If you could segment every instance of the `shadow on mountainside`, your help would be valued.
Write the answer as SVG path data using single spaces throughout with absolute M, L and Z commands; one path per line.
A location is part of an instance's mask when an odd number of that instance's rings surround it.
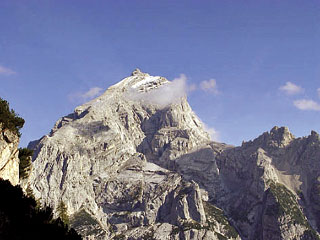
M 320 210 L 320 204 L 315 204 L 313 199 L 320 199 L 320 190 L 311 192 L 310 186 L 314 189 L 320 189 L 320 182 L 319 178 L 320 166 L 318 162 L 320 151 L 319 144 L 314 145 L 315 133 L 308 137 L 294 139 L 286 146 L 280 146 L 280 139 L 277 145 L 270 145 L 269 139 L 258 139 L 238 147 L 228 147 L 227 145 L 216 147 L 213 143 L 183 155 L 171 160 L 168 157 L 171 150 L 171 139 L 168 143 L 161 146 L 155 145 L 155 141 L 160 129 L 167 127 L 162 120 L 163 116 L 158 113 L 145 120 L 142 124 L 142 129 L 145 133 L 146 137 L 136 150 L 145 154 L 147 161 L 152 162 L 164 168 L 181 174 L 183 178 L 189 181 L 193 180 L 198 183 L 200 187 L 208 191 L 209 195 L 209 201 L 215 203 L 220 207 L 231 217 L 236 220 L 235 225 L 242 226 L 240 232 L 245 228 L 245 223 L 249 221 L 249 213 L 254 211 L 258 212 L 253 224 L 261 230 L 261 222 L 266 213 L 265 198 L 270 195 L 265 189 L 269 177 L 267 171 L 274 168 L 282 176 L 278 179 L 291 191 L 298 191 L 287 184 L 292 184 L 293 177 L 301 183 L 301 192 L 296 193 L 300 198 L 299 203 L 302 207 L 307 218 L 316 220 L 318 229 L 320 229 Z M 252 239 L 257 233 L 260 237 L 262 233 L 257 230 L 253 233 L 248 232 L 245 238 Z M 276 219 L 273 219 L 275 226 L 279 227 Z M 313 201 L 313 206 L 309 207 L 310 199 Z M 169 127 L 173 127 L 169 120 Z M 280 229 L 278 229 L 278 235 L 280 236 Z M 269 231 L 265 227 L 263 231 Z M 273 135 L 270 139 L 273 141 Z M 314 192 L 319 193 L 316 196 Z M 313 214 L 307 214 L 313 211 Z M 262 163 L 267 165 L 259 165 Z M 266 179 L 264 174 L 267 174 Z
M 45 239 L 54 240 L 58 239 L 67 240 L 67 239 L 74 240 L 82 239 L 81 236 L 76 233 L 74 229 L 69 229 L 67 225 L 64 224 L 60 218 L 56 219 L 53 219 L 53 213 L 51 208 L 47 207 L 43 209 L 38 209 L 36 202 L 33 198 L 25 196 L 19 186 L 12 186 L 9 181 L 0 179 L 0 191 L 1 195 L 0 202 L 0 239 L 4 240 L 41 239 Z
M 77 129 L 78 134 L 84 137 L 89 137 L 93 136 L 97 134 L 101 134 L 103 132 L 110 130 L 110 127 L 105 125 L 104 125 L 103 121 L 92 121 L 94 122 L 84 123 L 78 123 L 73 125 L 73 127 Z

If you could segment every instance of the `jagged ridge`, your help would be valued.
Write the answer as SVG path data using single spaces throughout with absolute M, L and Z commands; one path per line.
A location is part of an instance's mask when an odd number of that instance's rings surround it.
M 149 95 L 170 85 L 169 81 L 162 77 L 152 77 L 136 69 L 132 75 L 111 87 L 101 96 L 75 109 L 74 113 L 59 119 L 50 134 L 31 144 L 35 151 L 33 162 L 34 168 L 29 181 L 36 195 L 45 203 L 55 207 L 62 201 L 67 205 L 68 211 L 82 234 L 87 237 L 93 235 L 96 239 L 111 238 L 152 239 L 223 239 L 274 239 L 314 239 L 318 237 L 315 229 L 319 229 L 319 158 L 320 152 L 319 135 L 314 132 L 307 138 L 295 138 L 286 127 L 276 127 L 252 141 L 244 143 L 240 148 L 210 141 L 208 134 L 203 130 L 202 123 L 192 111 L 185 98 L 181 95 L 169 104 L 164 105 L 148 100 Z M 278 214 L 269 215 L 275 209 L 284 209 Z M 289 207 L 297 210 L 293 211 L 284 211 Z M 282 198 L 290 198 L 289 202 L 283 201 Z M 295 221 L 297 215 L 301 221 Z

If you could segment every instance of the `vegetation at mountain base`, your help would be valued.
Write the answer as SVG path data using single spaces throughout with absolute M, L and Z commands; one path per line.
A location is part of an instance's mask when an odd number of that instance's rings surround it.
M 239 235 L 235 229 L 228 220 L 223 211 L 212 204 L 204 201 L 203 203 L 205 212 L 207 219 L 207 224 L 203 225 L 195 221 L 184 221 L 181 226 L 174 226 L 172 231 L 171 235 L 179 234 L 177 233 L 182 232 L 194 229 L 199 230 L 204 229 L 213 231 L 218 238 L 219 240 L 234 239 L 238 237 Z M 223 231 L 224 235 L 215 231 L 215 227 L 219 225 L 223 228 L 220 229 Z
M 276 209 L 267 209 L 267 214 L 272 215 L 276 214 L 276 215 L 280 216 L 285 214 L 290 216 L 293 222 L 294 223 L 303 225 L 308 226 L 307 220 L 305 218 L 298 206 L 295 195 L 290 191 L 283 185 L 278 183 L 270 182 L 270 190 L 271 192 L 274 196 L 275 197 L 278 204 Z
M 54 219 L 52 209 L 47 207 L 41 209 L 37 207 L 36 201 L 31 197 L 26 196 L 19 186 L 12 186 L 8 180 L 4 180 L 0 179 L 0 191 L 1 195 L 0 202 L 0 239 L 5 240 L 40 239 L 56 240 L 57 239 L 62 240 L 66 239 L 75 240 L 82 239 L 80 235 L 78 235 L 74 229 L 70 229 L 60 218 Z
M 19 169 L 19 177 L 20 179 L 24 179 L 28 177 L 30 173 L 31 167 L 31 161 L 33 153 L 33 150 L 31 150 L 27 148 L 19 148 L 19 154 L 18 156 L 20 160 Z
M 28 184 L 26 189 L 25 192 L 26 196 L 31 198 L 35 199 L 36 203 L 36 208 L 38 209 L 42 208 L 41 207 L 40 199 L 36 199 L 34 195 L 33 191 L 30 185 Z
M 88 235 L 93 235 L 97 236 L 104 235 L 105 232 L 97 220 L 92 217 L 90 213 L 88 213 L 85 209 L 81 209 L 76 213 L 69 217 L 70 226 L 75 229 L 82 234 L 84 233 Z M 83 228 L 86 228 L 85 232 L 82 232 Z
M 306 227 L 307 229 L 303 234 L 302 239 L 320 240 L 320 239 L 315 230 L 312 228 L 300 209 L 296 199 L 296 196 L 283 185 L 279 183 L 276 183 L 272 181 L 269 181 L 269 185 L 271 193 L 276 197 L 277 204 L 270 206 L 266 209 L 266 214 L 271 216 L 275 215 L 279 217 L 285 215 L 290 217 L 292 224 L 298 224 Z
M 239 234 L 237 232 L 235 229 L 228 220 L 223 211 L 212 204 L 204 201 L 203 203 L 205 212 L 206 214 L 207 220 L 209 227 L 210 228 L 215 229 L 213 228 L 218 222 L 218 224 L 222 225 L 225 232 L 225 235 L 228 239 L 233 238 L 237 238 Z M 225 236 L 221 236 L 223 235 L 215 233 L 218 235 L 219 239 Z
M 95 225 L 99 223 L 93 218 L 92 217 L 88 212 L 83 209 L 80 210 L 80 211 L 73 215 L 71 220 L 72 222 L 72 226 L 76 228 L 77 227 L 83 225 Z
M 13 109 L 10 109 L 9 104 L 7 101 L 1 98 L 0 99 L 0 121 L 3 125 L 3 127 L 12 131 L 18 134 L 18 136 L 21 136 L 20 130 L 23 126 L 25 122 L 25 120 L 17 115 Z
M 67 213 L 67 207 L 63 201 L 61 200 L 57 208 L 57 212 L 59 217 L 64 223 L 68 225 L 69 223 L 69 217 Z

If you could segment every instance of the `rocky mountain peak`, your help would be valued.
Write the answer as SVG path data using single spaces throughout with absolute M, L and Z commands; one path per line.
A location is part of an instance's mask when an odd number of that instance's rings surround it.
M 158 102 L 169 99 L 167 92 L 175 84 L 160 76 L 152 76 L 137 69 L 128 77 L 107 89 L 102 95 L 91 101 L 76 108 L 75 112 L 58 120 L 52 132 L 38 141 L 31 143 L 36 152 L 33 158 L 33 169 L 28 182 L 37 198 L 41 199 L 42 203 L 57 208 L 62 201 L 67 207 L 67 212 L 71 219 L 71 224 L 87 239 L 182 239 L 190 240 L 207 239 L 320 239 L 314 229 L 320 228 L 319 160 L 320 146 L 318 142 L 319 136 L 314 130 L 308 138 L 295 138 L 286 127 L 275 127 L 252 141 L 245 143 L 240 147 L 234 147 L 224 144 L 211 142 L 199 119 L 192 110 L 184 96 L 180 95 L 174 101 Z M 304 216 L 301 208 L 307 208 L 312 214 Z M 306 206 L 299 204 L 302 197 L 310 204 Z M 279 228 L 278 232 L 271 231 Z
M 288 127 L 280 127 L 275 126 L 275 127 L 271 129 L 270 134 L 273 140 L 277 141 L 279 143 L 284 146 L 288 145 L 291 141 L 295 138 L 293 134 L 290 132 Z
M 163 77 L 150 75 L 139 70 L 135 70 L 133 74 L 107 89 L 102 95 L 76 108 L 74 112 L 58 120 L 50 134 L 44 137 L 37 142 L 32 143 L 35 153 L 33 160 L 34 170 L 30 176 L 29 182 L 37 198 L 41 198 L 44 203 L 55 208 L 62 201 L 67 205 L 69 215 L 76 216 L 84 211 L 91 214 L 100 224 L 108 239 L 112 234 L 109 230 L 111 226 L 122 232 L 125 228 L 140 227 L 147 223 L 154 224 L 161 207 L 163 213 L 170 212 L 171 207 L 180 212 L 172 214 L 170 222 L 164 216 L 163 220 L 172 224 L 182 224 L 184 220 L 198 221 L 202 224 L 205 219 L 200 192 L 195 185 L 189 186 L 187 182 L 183 182 L 180 175 L 170 171 L 177 158 L 210 141 L 209 136 L 204 130 L 202 123 L 192 110 L 185 98 L 179 96 L 179 101 L 166 102 L 166 107 L 160 106 L 161 102 L 152 100 L 155 94 L 161 99 L 162 88 L 169 87 L 171 83 Z
M 310 135 L 309 138 L 310 139 L 312 139 L 314 141 L 320 142 L 320 136 L 316 131 L 312 130 Z
M 271 132 L 265 132 L 253 141 L 249 141 L 248 143 L 244 143 L 244 145 L 248 145 L 246 144 L 253 145 L 251 144 L 261 147 L 276 147 L 283 148 L 289 145 L 295 138 L 295 136 L 290 132 L 288 127 L 281 127 L 275 126 L 269 131 Z
M 140 69 L 138 68 L 137 68 L 132 72 L 131 76 L 141 75 L 142 73 Z
M 166 78 L 159 76 L 152 76 L 147 73 L 143 73 L 140 69 L 136 69 L 132 72 L 131 76 L 125 78 L 116 84 L 110 87 L 109 87 L 107 95 L 111 97 L 110 93 L 113 92 L 114 94 L 118 94 L 118 97 L 121 96 L 130 100 L 135 100 L 139 99 L 146 98 L 145 96 L 141 96 L 142 93 L 145 93 L 163 86 L 171 82 L 166 79 Z

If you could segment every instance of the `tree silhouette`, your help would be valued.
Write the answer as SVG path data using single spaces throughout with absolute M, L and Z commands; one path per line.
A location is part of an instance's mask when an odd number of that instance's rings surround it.
M 74 240 L 82 239 L 81 236 L 76 233 L 74 229 L 69 229 L 68 226 L 59 218 L 54 220 L 52 209 L 48 207 L 41 209 L 38 208 L 35 200 L 31 197 L 25 196 L 19 186 L 12 186 L 9 181 L 0 179 L 0 238 L 2 240 L 17 240 L 28 239 L 65 240 L 69 239 Z
M 59 203 L 58 207 L 57 208 L 58 215 L 61 220 L 66 224 L 69 224 L 69 218 L 67 212 L 67 207 L 63 201 L 61 200 Z
M 33 150 L 31 150 L 27 148 L 19 148 L 19 154 L 18 156 L 20 160 L 19 167 L 19 178 L 22 179 L 27 178 L 29 175 L 31 168 L 31 159 L 33 154 Z
M 24 119 L 18 116 L 12 108 L 10 111 L 9 103 L 1 98 L 0 99 L 0 121 L 3 125 L 3 127 L 15 132 L 19 135 L 17 136 L 21 136 L 20 131 L 20 130 L 23 126 L 25 122 Z

